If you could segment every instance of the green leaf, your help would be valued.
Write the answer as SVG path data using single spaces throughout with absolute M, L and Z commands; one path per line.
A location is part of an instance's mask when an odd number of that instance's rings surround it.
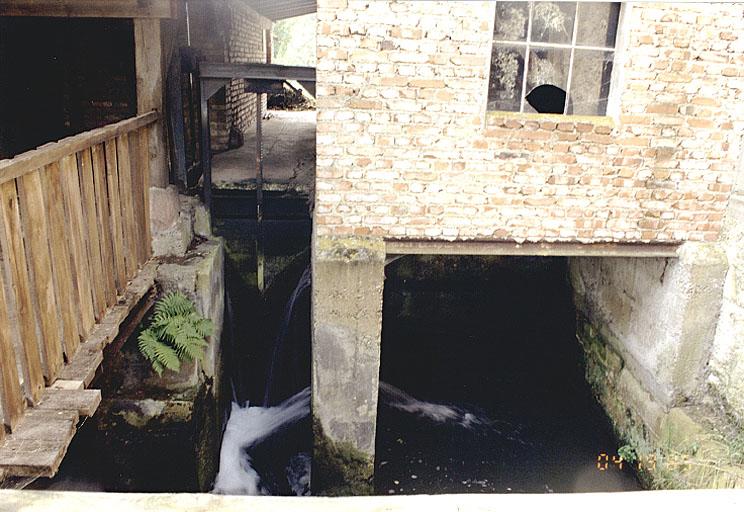
M 156 304 L 148 327 L 142 331 L 138 337 L 138 347 L 144 358 L 149 361 L 154 371 L 161 376 L 165 369 L 176 371 L 180 370 L 181 361 L 188 360 L 204 361 L 205 349 L 208 345 L 205 338 L 214 332 L 214 325 L 212 321 L 199 315 L 193 303 L 180 292 L 172 292 L 161 298 Z

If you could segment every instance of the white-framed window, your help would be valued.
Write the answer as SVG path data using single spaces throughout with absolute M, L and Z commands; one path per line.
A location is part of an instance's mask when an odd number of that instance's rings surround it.
M 606 115 L 619 21 L 620 3 L 588 2 L 508 2 L 496 1 L 496 7 L 488 93 L 488 110 L 523 112 L 539 112 L 578 115 Z

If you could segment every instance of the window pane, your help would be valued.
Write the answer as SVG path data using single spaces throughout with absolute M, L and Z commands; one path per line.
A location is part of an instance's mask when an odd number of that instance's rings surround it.
M 528 16 L 529 4 L 525 2 L 497 2 L 496 7 L 496 13 L 494 31 L 494 40 L 525 41 L 527 36 Z
M 579 3 L 578 14 L 577 45 L 613 47 L 614 49 L 617 30 L 620 8 L 620 3 L 608 3 L 590 2 L 590 3 Z
M 519 111 L 521 98 L 522 80 L 524 69 L 524 63 L 525 47 L 512 45 L 504 45 L 494 44 L 492 52 L 488 99 L 488 110 Z
M 564 100 L 567 83 L 568 70 L 570 63 L 570 49 L 560 49 L 531 47 L 528 67 L 529 66 L 527 78 L 527 93 L 531 92 L 535 87 L 546 84 L 556 86 L 564 91 Z M 525 112 L 548 111 L 544 109 L 535 110 L 529 103 L 525 102 Z
M 567 113 L 579 115 L 604 115 L 606 111 L 611 79 L 613 52 L 576 49 L 574 57 L 574 68 L 572 74 L 572 80 Z
M 533 9 L 533 16 L 531 36 L 531 40 L 537 42 L 544 42 L 560 44 L 570 44 L 572 40 L 574 21 L 576 6 L 576 2 L 534 2 Z

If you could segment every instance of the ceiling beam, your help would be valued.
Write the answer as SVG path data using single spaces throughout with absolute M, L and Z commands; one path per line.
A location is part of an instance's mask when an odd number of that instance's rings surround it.
M 288 66 L 272 64 L 253 63 L 251 64 L 199 62 L 201 79 L 209 78 L 230 79 L 236 78 L 255 79 L 282 80 L 315 81 L 315 68 L 311 67 L 293 66 Z
M 177 0 L 0 0 L 0 16 L 28 16 L 51 17 L 84 17 L 107 18 L 172 18 L 177 16 Z

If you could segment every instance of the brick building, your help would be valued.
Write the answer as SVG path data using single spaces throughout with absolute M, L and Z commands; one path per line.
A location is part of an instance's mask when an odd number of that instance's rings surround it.
M 591 382 L 621 436 L 658 447 L 660 429 L 683 417 L 696 425 L 690 405 L 713 401 L 733 417 L 744 418 L 737 392 L 744 357 L 743 298 L 735 290 L 742 210 L 730 198 L 741 169 L 744 98 L 744 3 L 669 3 L 477 2 L 318 0 L 317 18 L 317 166 L 313 250 L 313 410 L 317 459 L 329 440 L 350 443 L 358 452 L 347 466 L 363 483 L 370 472 L 374 448 L 384 266 L 390 257 L 411 254 L 456 254 L 568 256 L 582 342 L 590 365 L 597 363 L 607 378 Z M 722 302 L 727 310 L 717 328 Z

